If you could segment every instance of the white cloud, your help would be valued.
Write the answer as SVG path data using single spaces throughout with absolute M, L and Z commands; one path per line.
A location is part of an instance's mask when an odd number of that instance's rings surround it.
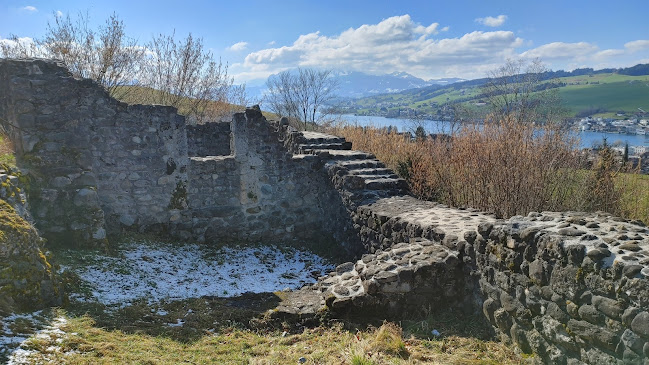
M 62 11 L 58 10 L 55 13 L 56 17 L 59 18 L 64 16 L 62 15 L 64 15 Z
M 30 12 L 36 12 L 39 10 L 35 7 L 30 5 L 28 6 L 22 7 L 21 10 L 24 10 Z
M 507 15 L 498 15 L 497 17 L 493 17 L 489 16 L 482 18 L 476 18 L 475 21 L 486 26 L 493 27 L 498 27 L 503 25 L 507 19 Z
M 606 49 L 608 50 L 603 50 L 596 53 L 593 57 L 599 60 L 606 59 L 614 57 L 621 56 L 625 54 L 625 51 L 621 49 Z
M 268 45 L 271 46 L 275 44 L 277 42 L 273 40 L 273 41 L 268 42 Z
M 247 55 L 240 73 L 237 77 L 245 78 L 256 77 L 266 77 L 271 74 L 299 66 L 322 68 L 332 68 L 373 73 L 388 73 L 396 71 L 406 71 L 417 76 L 426 78 L 456 75 L 461 72 L 463 76 L 483 76 L 475 73 L 479 66 L 502 63 L 505 59 L 515 55 L 515 48 L 521 46 L 523 41 L 510 31 L 497 31 L 489 32 L 475 31 L 456 38 L 445 38 L 437 39 L 433 36 L 439 32 L 439 23 L 424 25 L 414 22 L 409 15 L 388 18 L 376 24 L 366 24 L 356 28 L 350 28 L 337 35 L 329 36 L 316 32 L 299 36 L 291 45 L 260 50 Z
M 607 49 L 601 50 L 597 45 L 586 42 L 567 43 L 561 42 L 554 42 L 537 47 L 521 53 L 520 57 L 531 59 L 532 58 L 539 58 L 551 68 L 555 70 L 561 69 L 568 70 L 578 68 L 589 67 L 597 69 L 604 68 L 613 68 L 628 67 L 643 62 L 642 58 L 649 55 L 649 41 L 642 40 L 625 43 L 624 48 L 616 49 Z
M 572 43 L 556 42 L 546 44 L 524 52 L 520 55 L 525 58 L 539 58 L 543 60 L 577 58 L 590 56 L 598 51 L 598 47 L 592 44 L 585 42 Z
M 246 49 L 248 45 L 248 43 L 246 42 L 238 42 L 227 48 L 232 51 L 242 51 Z
M 649 49 L 649 40 L 635 40 L 637 41 L 632 41 L 625 44 L 625 48 L 631 52 L 635 52 L 640 51 L 647 49 Z

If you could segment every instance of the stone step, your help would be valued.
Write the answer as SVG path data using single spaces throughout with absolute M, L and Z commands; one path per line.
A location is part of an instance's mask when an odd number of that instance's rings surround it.
M 380 178 L 376 179 L 365 179 L 365 188 L 369 190 L 381 190 L 400 189 L 404 189 L 408 187 L 406 181 L 400 178 Z
M 305 152 L 303 153 L 308 153 L 314 150 L 351 150 L 352 145 L 351 142 L 343 142 L 339 143 L 317 143 L 301 144 L 298 146 L 299 150 Z
M 386 174 L 353 174 L 356 176 L 360 178 L 362 178 L 366 180 L 387 179 L 397 179 L 400 177 L 399 176 L 393 173 L 388 173 Z
M 369 167 L 371 168 L 363 168 L 349 169 L 349 173 L 353 175 L 394 175 L 394 173 L 391 169 L 383 167 L 381 168 L 373 168 Z
M 345 138 L 316 132 L 301 132 L 304 139 L 304 144 L 318 144 L 327 143 L 325 144 L 334 143 L 346 143 Z
M 317 155 L 326 160 L 364 160 L 373 159 L 376 157 L 372 154 L 358 151 L 348 150 L 316 150 L 318 149 L 312 151 L 312 153 Z
M 350 170 L 358 169 L 371 168 L 384 168 L 385 164 L 378 160 L 374 159 L 368 160 L 356 160 L 344 161 L 338 162 L 339 165 Z

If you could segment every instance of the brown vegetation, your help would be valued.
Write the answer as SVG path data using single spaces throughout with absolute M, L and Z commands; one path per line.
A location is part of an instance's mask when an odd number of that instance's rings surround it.
M 541 127 L 506 117 L 496 120 L 488 120 L 483 125 L 466 125 L 451 137 L 437 138 L 427 137 L 415 139 L 383 129 L 350 127 L 338 127 L 332 132 L 348 138 L 356 149 L 372 152 L 408 182 L 413 193 L 422 199 L 438 201 L 452 206 L 478 208 L 504 218 L 534 211 L 563 211 L 567 210 L 586 211 L 602 210 L 629 218 L 649 221 L 648 200 L 644 192 L 647 179 L 629 170 L 615 159 L 610 149 L 602 149 L 591 170 L 586 167 L 584 155 L 577 150 L 578 142 L 552 123 Z

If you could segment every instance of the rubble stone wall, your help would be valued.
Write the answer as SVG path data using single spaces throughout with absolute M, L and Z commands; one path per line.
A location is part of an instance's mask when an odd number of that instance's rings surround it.
M 232 154 L 231 143 L 231 133 L 230 122 L 217 122 L 215 123 L 209 123 L 194 125 L 186 125 L 187 133 L 188 155 L 192 157 L 219 156 L 226 156 Z
M 317 156 L 292 156 L 281 143 L 276 124 L 269 123 L 257 108 L 236 114 L 232 121 L 189 126 L 173 107 L 130 105 L 115 100 L 101 87 L 92 81 L 75 79 L 65 68 L 53 61 L 35 59 L 17 60 L 0 60 L 0 120 L 14 142 L 18 164 L 31 179 L 28 193 L 36 225 L 50 241 L 81 244 L 105 244 L 107 235 L 125 230 L 169 233 L 178 238 L 201 242 L 246 241 L 317 244 L 333 243 L 333 232 L 344 231 L 349 222 L 339 194 L 328 183 Z M 343 246 L 349 251 L 354 250 L 353 243 Z
M 534 354 L 545 363 L 561 364 L 582 362 L 592 364 L 646 364 L 649 354 L 649 229 L 638 222 L 632 222 L 606 214 L 564 213 L 532 213 L 527 217 L 515 217 L 492 227 L 488 225 L 482 226 L 475 244 L 477 269 L 480 274 L 479 285 L 484 297 L 482 309 L 485 316 L 498 332 L 511 340 L 525 352 Z

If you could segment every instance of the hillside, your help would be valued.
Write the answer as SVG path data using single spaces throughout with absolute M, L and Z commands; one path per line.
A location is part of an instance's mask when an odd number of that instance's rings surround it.
M 595 71 L 591 69 L 579 69 L 572 72 L 549 72 L 544 75 L 545 82 L 552 82 L 558 86 L 558 91 L 564 105 L 570 116 L 593 116 L 612 117 L 619 113 L 627 117 L 649 110 L 649 73 L 644 65 L 638 65 L 631 68 L 616 70 L 611 69 Z M 481 88 L 488 80 L 484 78 L 445 85 L 434 85 L 427 87 L 412 89 L 397 93 L 383 94 L 358 99 L 344 103 L 341 107 L 342 113 L 354 113 L 364 115 L 378 115 L 392 117 L 406 117 L 416 115 L 432 118 L 448 117 L 448 107 L 459 103 L 486 110 L 486 99 Z

